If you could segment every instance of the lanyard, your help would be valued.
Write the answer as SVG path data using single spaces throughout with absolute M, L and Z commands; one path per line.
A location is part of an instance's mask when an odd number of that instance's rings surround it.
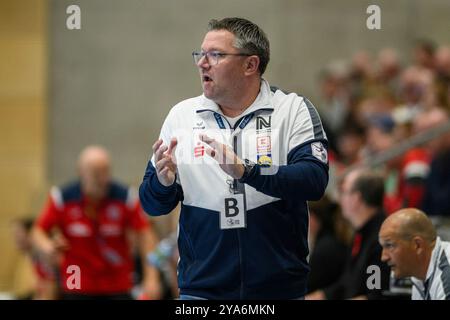
M 242 129 L 249 123 L 252 118 L 254 114 L 255 113 L 251 113 L 241 118 L 235 123 L 238 124 L 239 124 L 239 128 Z M 214 112 L 214 116 L 218 125 L 220 129 L 226 129 L 226 128 L 224 124 L 222 116 L 218 113 Z M 236 129 L 236 125 L 232 128 L 233 130 Z
M 220 129 L 226 129 L 226 128 L 223 121 L 222 116 L 218 113 L 214 112 L 214 116 L 218 125 Z

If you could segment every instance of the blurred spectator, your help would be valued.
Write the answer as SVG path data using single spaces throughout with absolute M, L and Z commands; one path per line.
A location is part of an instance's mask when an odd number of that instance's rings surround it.
M 379 51 L 377 65 L 378 63 L 378 68 L 376 76 L 378 83 L 379 83 L 387 87 L 393 94 L 397 94 L 399 90 L 399 77 L 401 70 L 401 64 L 397 53 L 394 49 L 390 48 L 385 48 Z
M 413 57 L 414 65 L 421 68 L 433 70 L 435 66 L 434 61 L 435 48 L 435 44 L 431 41 L 427 39 L 420 39 L 416 41 L 415 46 L 413 50 Z
M 326 124 L 332 133 L 336 134 L 342 129 L 346 117 L 349 111 L 348 109 L 349 99 L 346 83 L 347 72 L 344 65 L 338 62 L 329 65 L 322 73 L 320 79 L 321 99 L 318 111 L 320 112 L 322 119 Z
M 334 201 L 338 202 L 339 196 L 339 186 L 338 186 L 340 177 L 344 174 L 348 167 L 357 164 L 361 161 L 365 144 L 365 136 L 363 127 L 359 126 L 357 121 L 349 119 L 346 126 L 341 131 L 338 137 L 337 144 L 337 153 L 329 152 L 329 164 L 330 168 L 329 173 L 329 182 L 326 191 L 327 196 Z
M 366 80 L 371 80 L 374 75 L 373 63 L 372 58 L 368 52 L 363 50 L 360 50 L 353 55 L 351 61 L 351 71 L 350 76 L 352 80 L 363 82 Z
M 345 125 L 345 121 L 350 111 L 349 108 L 349 94 L 347 84 L 347 73 L 346 68 L 341 62 L 334 62 L 327 67 L 321 74 L 320 79 L 320 100 L 318 104 L 318 111 L 321 117 L 325 132 L 326 130 L 329 143 L 329 147 L 332 151 L 336 151 L 336 140 L 340 132 Z
M 325 196 L 320 201 L 308 203 L 310 215 L 309 235 L 310 257 L 309 262 L 311 270 L 308 279 L 308 293 L 330 285 L 338 280 L 344 269 L 346 256 L 348 249 L 347 245 L 349 241 L 348 237 L 349 231 L 348 226 L 342 221 L 343 219 L 338 211 L 338 205 L 332 202 Z
M 435 55 L 435 67 L 436 73 L 439 79 L 448 83 L 450 80 L 450 46 L 443 46 L 438 48 Z
M 349 79 L 350 101 L 351 105 L 355 105 L 359 103 L 364 97 L 367 97 L 371 87 L 375 84 L 375 74 L 374 63 L 370 55 L 367 51 L 361 50 L 352 55 L 350 66 Z
M 388 114 L 378 114 L 372 116 L 368 121 L 368 127 L 366 132 L 367 144 L 369 154 L 376 154 L 388 150 L 392 148 L 396 142 L 395 134 L 394 130 L 396 125 L 392 117 Z
M 402 104 L 396 107 L 393 114 L 394 118 L 401 122 L 406 122 L 410 121 L 417 116 L 417 114 L 428 106 L 426 103 L 427 99 L 427 90 L 432 86 L 433 78 L 433 74 L 428 70 L 415 67 L 407 67 L 402 73 L 400 79 L 400 89 L 399 98 Z
M 377 90 L 373 90 L 370 95 L 362 99 L 353 109 L 353 113 L 354 121 L 356 121 L 359 126 L 365 127 L 368 123 L 373 117 L 385 114 L 390 114 L 395 104 L 392 97 L 388 93 Z
M 141 256 L 145 266 L 142 288 L 148 298 L 160 299 L 160 284 L 157 270 L 145 263 L 147 253 L 153 249 L 156 241 L 154 233 L 149 227 L 148 221 L 141 209 L 139 202 L 127 188 L 111 180 L 110 173 L 110 157 L 105 149 L 95 146 L 90 146 L 83 150 L 78 160 L 78 171 L 80 180 L 61 188 L 53 188 L 47 203 L 35 225 L 33 236 L 35 246 L 51 260 L 60 255 L 60 281 L 64 299 L 131 299 L 133 263 L 131 254 L 132 250 L 128 236 L 128 232 L 133 232 L 137 238 Z M 57 243 L 48 235 L 55 228 L 60 231 L 64 241 Z M 78 266 L 79 274 L 69 271 L 71 266 Z
M 413 132 L 416 134 L 426 131 L 444 124 L 449 121 L 449 116 L 447 112 L 441 108 L 432 108 L 432 109 L 424 111 L 419 114 L 414 121 L 413 126 Z M 441 151 L 446 148 L 449 137 L 448 135 L 443 135 L 434 139 L 433 139 L 426 143 L 425 147 L 433 158 Z
M 450 133 L 446 133 L 428 143 L 433 159 L 431 163 L 430 172 L 425 184 L 425 193 L 422 206 L 423 210 L 429 215 L 450 216 Z M 417 121 L 417 127 L 422 129 L 443 124 L 448 123 L 449 117 L 447 113 L 440 109 L 435 109 L 426 113 L 422 118 L 423 119 Z
M 333 123 L 330 127 L 330 135 L 334 140 L 334 152 L 330 152 L 330 182 L 326 193 L 337 200 L 337 181 L 347 167 L 358 163 L 385 152 L 394 151 L 397 143 L 409 138 L 414 134 L 430 129 L 440 124 L 450 111 L 450 46 L 444 45 L 437 48 L 430 40 L 422 39 L 416 42 L 413 53 L 413 63 L 403 69 L 396 51 L 391 48 L 383 48 L 378 52 L 376 67 L 367 51 L 360 50 L 351 57 L 348 69 L 344 61 L 329 70 L 334 70 L 322 87 L 322 96 L 335 97 L 339 91 L 346 98 L 339 108 L 328 108 L 328 113 L 322 110 L 324 122 Z M 416 147 L 400 155 L 389 159 L 383 166 L 385 177 L 385 209 L 389 214 L 403 207 L 418 207 L 425 199 L 425 181 L 430 173 L 430 162 L 434 158 L 434 175 L 428 180 L 427 195 L 427 203 L 433 207 L 427 207 L 427 212 L 433 213 L 437 210 L 448 212 L 446 199 L 450 189 L 446 189 L 450 181 L 447 174 L 449 170 L 446 152 L 449 136 L 443 135 L 426 143 L 423 147 Z M 366 128 L 365 135 L 357 130 L 353 130 L 353 126 Z
M 435 56 L 436 88 L 437 94 L 437 98 L 439 105 L 443 107 L 447 112 L 450 112 L 450 46 L 443 46 L 437 49 Z
M 345 167 L 359 163 L 361 159 L 361 154 L 363 147 L 365 143 L 365 133 L 364 129 L 355 122 L 349 122 L 347 126 L 342 130 L 338 140 L 338 145 L 339 162 Z
M 384 208 L 388 214 L 405 207 L 419 206 L 423 199 L 425 188 L 425 180 L 429 173 L 430 156 L 424 148 L 413 148 L 401 156 L 392 158 L 386 163 L 384 168 L 385 176 L 385 189 Z M 393 149 L 395 145 L 401 139 L 395 134 L 396 125 L 393 119 L 388 115 L 381 115 L 371 119 L 367 134 L 368 147 L 370 154 L 376 154 Z
M 386 265 L 381 262 L 381 247 L 378 243 L 378 231 L 385 217 L 385 214 L 382 207 L 384 185 L 382 177 L 370 171 L 362 170 L 354 170 L 344 177 L 341 193 L 341 206 L 344 217 L 349 221 L 355 231 L 352 243 L 352 247 L 347 256 L 345 269 L 339 280 L 330 286 L 314 292 L 306 296 L 306 299 L 376 299 L 381 298 L 382 290 L 387 289 L 389 282 L 389 271 Z M 379 266 L 381 273 L 381 289 L 368 289 L 367 284 L 368 275 L 367 268 L 372 265 Z

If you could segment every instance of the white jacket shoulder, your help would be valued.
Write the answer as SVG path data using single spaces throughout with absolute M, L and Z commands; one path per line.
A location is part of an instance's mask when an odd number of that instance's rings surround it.
M 174 113 L 176 114 L 183 113 L 189 111 L 194 111 L 201 105 L 202 101 L 202 96 L 198 96 L 192 98 L 186 99 L 178 103 L 171 108 L 170 113 Z

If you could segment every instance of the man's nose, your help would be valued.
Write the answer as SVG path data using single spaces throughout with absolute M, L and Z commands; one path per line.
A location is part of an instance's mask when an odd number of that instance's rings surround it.
M 387 262 L 389 259 L 388 253 L 387 255 L 385 248 L 384 250 L 383 248 L 381 256 L 381 260 L 384 262 Z
M 205 55 L 201 57 L 197 64 L 198 67 L 202 69 L 207 69 L 211 66 L 207 57 L 205 56 L 207 55 Z

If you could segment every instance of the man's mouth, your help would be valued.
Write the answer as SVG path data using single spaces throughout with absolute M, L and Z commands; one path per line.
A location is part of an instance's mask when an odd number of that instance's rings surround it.
M 208 82 L 212 81 L 212 78 L 207 75 L 203 75 L 202 77 L 202 81 L 204 82 Z

